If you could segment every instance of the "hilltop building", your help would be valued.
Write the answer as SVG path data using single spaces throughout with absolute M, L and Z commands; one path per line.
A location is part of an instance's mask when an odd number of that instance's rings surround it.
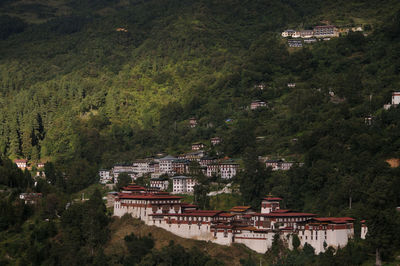
M 391 107 L 393 106 L 395 107 L 399 105 L 400 103 L 400 92 L 392 92 L 392 96 L 391 103 L 387 104 L 384 105 L 384 109 L 387 110 Z
M 264 253 L 271 248 L 274 236 L 278 234 L 287 247 L 292 249 L 292 236 L 297 235 L 303 247 L 306 243 L 312 246 L 317 254 L 325 251 L 327 247 L 339 248 L 345 246 L 350 238 L 354 238 L 353 219 L 349 217 L 328 217 L 318 218 L 316 214 L 280 209 L 281 198 L 269 196 L 262 200 L 261 213 L 256 213 L 248 206 L 236 206 L 228 212 L 213 210 L 197 210 L 196 206 L 186 204 L 181 202 L 182 197 L 170 195 L 166 192 L 160 193 L 149 193 L 139 189 L 134 192 L 126 193 L 119 193 L 114 202 L 114 215 L 119 217 L 128 214 L 143 221 L 148 225 L 153 225 L 164 229 L 181 237 L 209 241 L 223 245 L 230 245 L 234 243 L 241 243 L 253 250 L 260 253 Z M 361 237 L 365 238 L 367 228 L 364 220 L 361 227 Z M 178 177 L 177 179 L 186 180 Z
M 193 117 L 189 119 L 189 124 L 191 128 L 195 128 L 197 125 L 197 119 Z
M 38 202 L 42 197 L 42 193 L 21 193 L 19 196 L 20 199 L 25 201 L 23 202 L 26 204 L 37 204 Z
M 162 174 L 173 174 L 173 161 L 177 160 L 178 158 L 169 155 L 162 158 L 155 160 L 159 162 L 159 172 Z
M 254 100 L 256 101 L 251 102 L 250 107 L 251 110 L 255 110 L 262 107 L 266 107 L 267 106 L 266 102 L 258 100 Z
M 173 183 L 173 194 L 190 194 L 194 192 L 194 187 L 197 183 L 197 182 L 194 177 L 180 176 L 174 176 L 176 177 L 172 177 Z
M 18 168 L 23 169 L 27 168 L 28 164 L 28 160 L 24 159 L 15 159 L 14 162 L 17 166 Z
M 267 167 L 271 167 L 273 171 L 282 170 L 289 170 L 294 164 L 294 162 L 287 162 L 281 159 L 277 160 L 268 160 L 265 162 L 266 166 Z
M 237 173 L 239 169 L 239 164 L 238 164 L 232 160 L 227 160 L 222 162 L 216 163 L 211 163 L 207 165 L 206 166 L 206 174 L 208 177 L 212 177 L 214 175 L 218 175 L 223 179 L 230 179 L 234 177 Z
M 221 139 L 220 137 L 212 137 L 214 138 L 210 138 L 212 139 L 210 140 L 212 145 L 214 146 L 220 144 L 222 140 Z
M 335 26 L 331 25 L 326 25 L 324 26 L 315 26 L 313 30 L 313 36 L 317 38 L 338 37 L 339 36 L 339 32 L 337 28 Z
M 100 169 L 99 172 L 100 181 L 98 181 L 102 184 L 105 184 L 111 182 L 113 177 L 110 170 L 102 169 Z
M 192 149 L 193 151 L 197 151 L 202 149 L 206 147 L 205 146 L 203 143 L 193 143 L 192 145 Z

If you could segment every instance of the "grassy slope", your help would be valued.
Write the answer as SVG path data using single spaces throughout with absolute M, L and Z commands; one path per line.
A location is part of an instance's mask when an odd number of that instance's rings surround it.
M 249 255 L 255 258 L 262 257 L 254 252 L 242 245 L 224 246 L 208 242 L 181 238 L 163 229 L 152 226 L 147 226 L 142 222 L 133 218 L 123 217 L 122 219 L 114 218 L 114 219 L 110 227 L 111 231 L 111 238 L 105 249 L 105 254 L 109 255 L 114 254 L 119 254 L 127 252 L 124 245 L 124 237 L 129 234 L 134 233 L 137 235 L 145 236 L 151 233 L 155 240 L 155 248 L 158 249 L 168 245 L 171 240 L 180 245 L 188 249 L 195 247 L 213 257 L 222 261 L 227 265 L 240 265 L 239 259 L 247 259 Z

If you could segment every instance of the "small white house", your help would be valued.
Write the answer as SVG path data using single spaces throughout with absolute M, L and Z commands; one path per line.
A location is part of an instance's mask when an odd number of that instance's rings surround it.
M 400 104 L 400 92 L 393 92 L 392 95 L 392 105 L 396 105 Z
M 110 181 L 112 181 L 113 176 L 111 175 L 111 171 L 109 170 L 104 169 L 100 169 L 99 171 L 99 175 L 100 179 L 99 181 L 101 184 L 105 184 L 109 182 Z
M 294 35 L 296 31 L 291 29 L 287 29 L 289 30 L 286 30 L 281 33 L 282 37 L 292 37 L 293 35 L 293 33 Z

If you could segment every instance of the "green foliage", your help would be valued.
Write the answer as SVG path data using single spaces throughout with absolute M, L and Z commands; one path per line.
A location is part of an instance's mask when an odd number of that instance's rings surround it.
M 124 241 L 125 239 L 125 245 L 127 246 L 128 252 L 129 255 L 125 257 L 125 263 L 123 264 L 127 265 L 138 264 L 143 258 L 146 254 L 150 253 L 154 246 L 154 241 L 151 235 L 142 237 L 137 237 L 134 233 L 130 233 L 132 234 L 125 236 Z
M 356 260 L 337 264 L 362 264 L 365 250 L 373 252 L 382 245 L 382 258 L 387 259 L 400 247 L 397 230 L 399 221 L 393 210 L 400 205 L 400 195 L 393 189 L 400 186 L 399 169 L 389 169 L 384 160 L 400 157 L 400 108 L 382 111 L 382 105 L 390 101 L 390 93 L 400 85 L 399 1 L 226 1 L 166 1 L 142 1 L 53 1 L 49 4 L 1 1 L 1 15 L 0 23 L 0 153 L 11 158 L 27 158 L 33 161 L 44 159 L 53 161 L 45 166 L 46 181 L 39 180 L 36 189 L 45 194 L 42 215 L 53 220 L 60 214 L 65 227 L 59 236 L 63 244 L 53 244 L 48 264 L 98 263 L 108 260 L 99 246 L 105 238 L 96 239 L 91 230 L 81 232 L 79 226 L 99 228 L 99 224 L 86 220 L 84 213 L 89 212 L 103 224 L 100 208 L 92 213 L 84 205 L 74 204 L 66 212 L 62 211 L 66 199 L 53 194 L 79 191 L 96 182 L 98 167 L 110 167 L 115 163 L 150 156 L 162 151 L 179 154 L 188 150 L 191 143 L 220 136 L 224 141 L 212 149 L 213 155 L 243 158 L 244 171 L 237 177 L 243 203 L 258 208 L 261 198 L 270 192 L 284 198 L 286 207 L 335 216 L 346 215 L 369 222 L 368 248 L 358 244 Z M 277 33 L 286 28 L 310 28 L 324 20 L 339 25 L 363 24 L 369 35 L 354 33 L 326 42 L 318 42 L 307 48 L 289 51 Z M 28 172 L 22 173 L 8 159 L 0 160 L 0 184 L 21 192 L 33 186 Z M 14 226 L 17 230 L 30 215 L 29 210 L 15 203 L 15 194 L 12 199 L 1 200 L 4 209 L 1 225 L 4 230 Z M 292 158 L 306 163 L 287 172 L 273 172 L 258 163 L 258 155 Z M 287 254 L 288 265 L 299 258 L 300 264 L 321 265 L 340 256 L 329 250 L 320 260 L 305 251 Z M 35 246 L 32 256 L 18 257 L 20 265 L 48 256 L 46 244 Z M 207 185 L 202 185 L 196 191 L 196 202 L 205 208 L 208 204 Z M 246 108 L 255 99 L 266 101 L 269 108 L 251 111 Z M 195 128 L 188 127 L 188 118 L 195 116 L 199 125 Z M 364 117 L 371 114 L 375 117 L 371 126 L 364 125 Z M 156 253 L 149 261 L 163 262 L 162 253 Z M 264 91 L 253 88 L 259 82 L 266 85 Z M 296 82 L 296 89 L 287 89 L 287 82 Z M 182 251 L 173 244 L 170 252 Z M 21 249 L 15 240 L 15 255 Z M 176 261 L 190 263 L 188 258 Z M 191 167 L 195 175 L 199 168 Z M 124 27 L 128 32 L 115 30 Z
M 124 173 L 120 173 L 118 176 L 118 181 L 116 186 L 119 191 L 122 187 L 128 186 L 127 185 L 131 183 L 132 183 L 132 178 L 128 175 L 130 174 Z

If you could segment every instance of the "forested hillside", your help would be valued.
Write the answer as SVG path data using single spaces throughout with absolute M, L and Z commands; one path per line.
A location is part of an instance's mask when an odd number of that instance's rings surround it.
M 376 1 L 261 0 L 237 1 L 233 0 L 167 1 L 158 0 L 16 1 L 0 1 L 0 153 L 9 158 L 26 158 L 32 161 L 52 161 L 56 168 L 48 178 L 64 193 L 76 192 L 96 181 L 97 169 L 162 152 L 177 154 L 189 150 L 191 142 L 206 141 L 219 135 L 224 141 L 214 152 L 224 156 L 243 158 L 244 172 L 235 180 L 240 186 L 244 203 L 258 206 L 261 197 L 269 192 L 284 197 L 287 207 L 331 215 L 345 215 L 367 220 L 372 235 L 363 249 L 369 255 L 380 247 L 384 259 L 391 261 L 400 247 L 399 219 L 394 207 L 400 206 L 400 169 L 389 167 L 385 160 L 400 157 L 400 108 L 383 109 L 383 105 L 390 102 L 392 91 L 400 91 L 400 1 Z M 308 28 L 327 23 L 339 26 L 362 26 L 364 30 L 299 48 L 289 48 L 279 33 L 288 28 Z M 295 168 L 285 173 L 272 173 L 257 164 L 257 156 L 284 157 L 304 162 L 304 166 Z M 25 180 L 22 185 L 10 184 L 9 174 L 0 175 L 1 186 L 16 187 L 22 191 L 32 186 L 30 177 L 14 173 L 15 180 Z M 267 102 L 267 108 L 252 111 L 247 107 L 256 99 Z M 44 184 L 34 189 L 45 194 L 53 191 Z M 196 128 L 189 128 L 190 117 L 197 117 L 199 124 Z M 366 116 L 373 116 L 371 125 L 365 123 Z M 296 88 L 287 88 L 288 82 L 296 82 Z M 24 218 L 30 214 L 15 207 Z M 265 84 L 263 91 L 257 88 L 257 84 Z

